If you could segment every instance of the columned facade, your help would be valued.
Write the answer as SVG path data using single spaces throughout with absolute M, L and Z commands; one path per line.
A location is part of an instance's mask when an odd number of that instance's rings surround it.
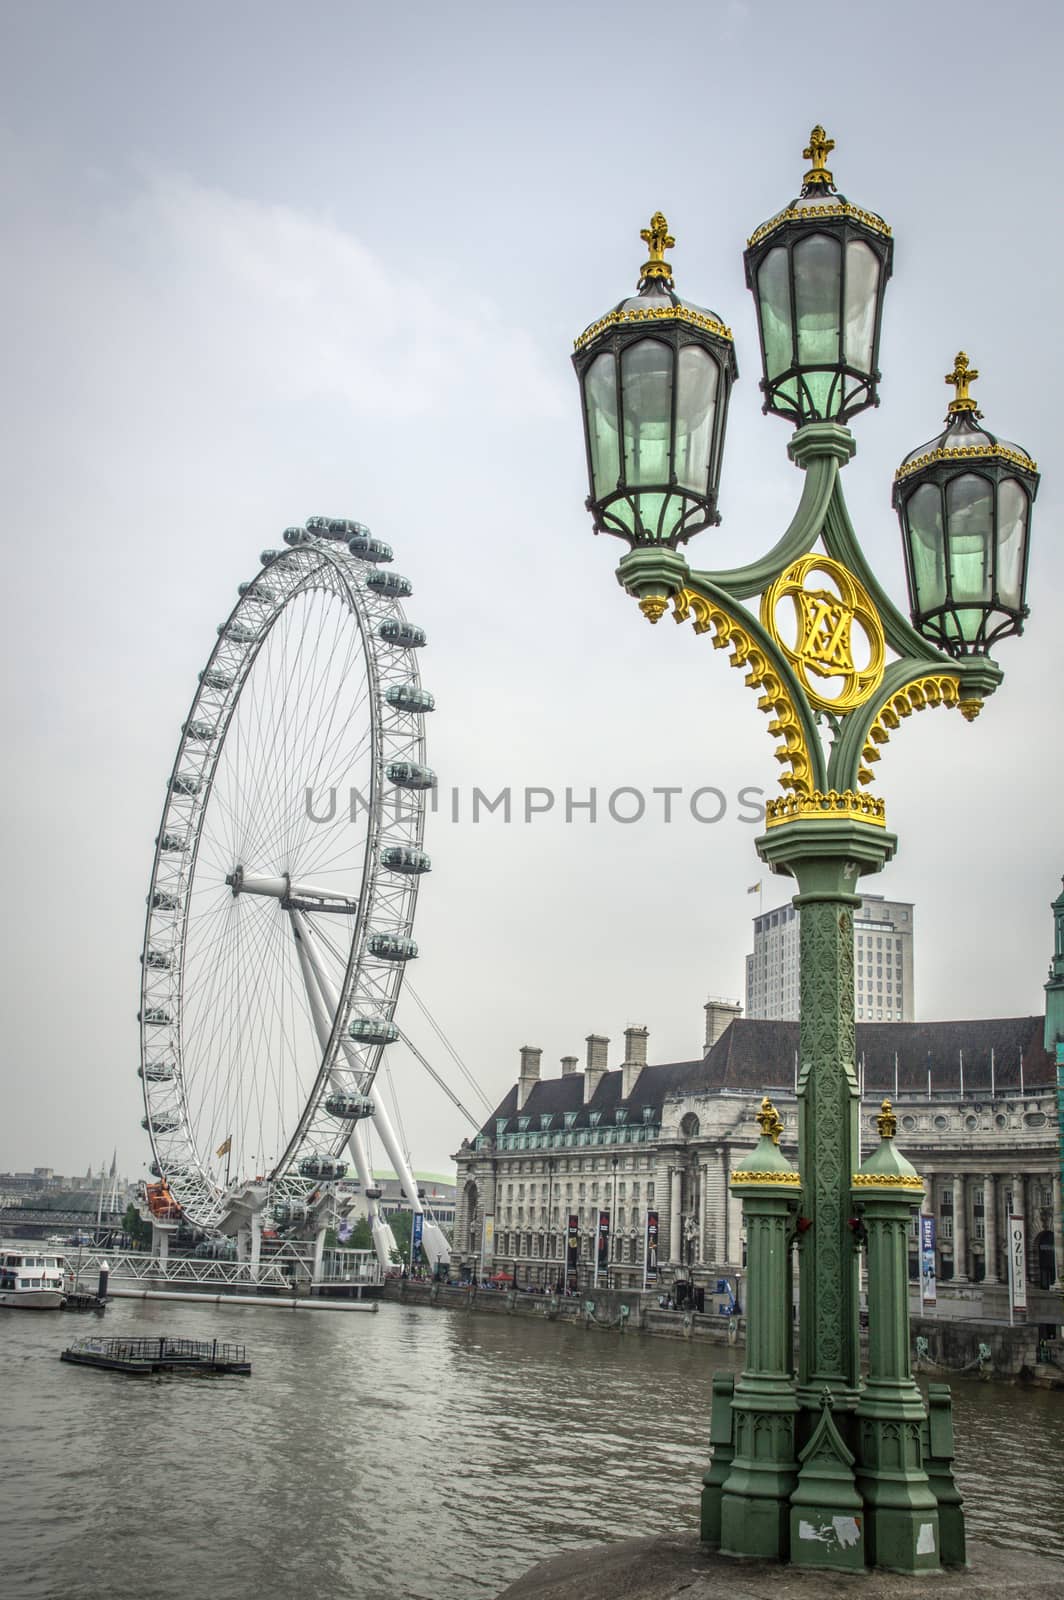
M 648 1212 L 656 1218 L 658 1273 L 648 1272 L 647 1289 L 670 1294 L 679 1283 L 703 1290 L 707 1311 L 722 1309 L 745 1283 L 747 1246 L 741 1204 L 729 1190 L 731 1174 L 746 1167 L 760 1095 L 769 1091 L 787 1123 L 783 1150 L 797 1168 L 793 1024 L 736 1019 L 703 1060 L 608 1071 L 598 1035 L 592 1090 L 570 1056 L 558 1077 L 528 1083 L 519 1110 L 516 1084 L 479 1136 L 460 1150 L 454 1268 L 466 1277 L 516 1279 L 518 1287 L 595 1289 L 599 1216 L 609 1218 L 609 1260 L 597 1272 L 597 1285 L 635 1293 L 643 1288 Z M 1007 1317 L 1007 1218 L 1011 1202 L 1024 1206 L 1033 1321 L 1058 1316 L 1036 1300 L 1049 1272 L 1058 1282 L 1064 1257 L 1056 1095 L 1052 1072 L 1033 1046 L 1042 1018 L 1007 1024 L 1026 1058 L 1022 1094 L 1016 1067 L 1009 1076 L 999 1044 L 992 1083 L 981 1084 L 975 1023 L 963 1037 L 966 1094 L 944 1087 L 945 1071 L 935 1070 L 928 1095 L 925 1027 L 917 1043 L 919 1088 L 906 1088 L 903 1049 L 909 1024 L 858 1033 L 858 1049 L 865 1057 L 865 1093 L 858 1112 L 863 1150 L 871 1147 L 877 1110 L 885 1092 L 894 1099 L 901 1143 L 925 1183 L 924 1210 L 936 1218 L 937 1315 Z M 919 1247 L 915 1226 L 909 1233 L 908 1260 L 914 1310 L 919 1306 Z M 577 1270 L 574 1278 L 568 1263 L 569 1220 L 576 1216 Z M 627 1072 L 629 1095 L 620 1093 Z

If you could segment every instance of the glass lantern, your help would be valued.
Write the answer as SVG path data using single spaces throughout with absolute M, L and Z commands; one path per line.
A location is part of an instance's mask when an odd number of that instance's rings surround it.
M 590 491 L 586 504 L 593 515 L 595 531 L 615 534 L 634 546 L 675 546 L 705 527 L 719 523 L 717 497 L 730 388 L 737 374 L 731 333 L 714 313 L 683 301 L 674 292 L 672 272 L 664 254 L 675 242 L 660 211 L 641 235 L 650 247 L 635 296 L 626 299 L 588 328 L 576 341 L 573 362 L 581 385 Z
M 744 256 L 747 281 L 757 304 L 763 371 L 764 408 L 799 425 L 816 421 L 843 423 L 865 407 L 878 404 L 878 357 L 884 287 L 893 267 L 891 230 L 881 217 L 853 205 L 837 192 L 831 172 L 824 164 L 835 144 L 817 125 L 803 154 L 811 163 L 800 196 L 753 233 Z
M 1021 632 L 1028 610 L 1025 602 L 1030 518 L 1039 480 L 1036 464 L 1020 446 L 1004 441 L 980 425 L 981 415 L 967 390 L 978 375 L 961 351 L 947 380 L 957 392 L 949 407 L 946 428 L 939 436 L 910 453 L 896 473 L 892 499 L 901 524 L 913 626 L 927 639 L 955 657 L 985 655 L 995 640 Z

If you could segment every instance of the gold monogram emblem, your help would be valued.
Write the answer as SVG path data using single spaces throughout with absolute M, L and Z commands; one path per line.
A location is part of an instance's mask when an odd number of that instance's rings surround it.
M 882 625 L 870 596 L 845 566 L 827 556 L 809 555 L 792 564 L 762 597 L 761 620 L 797 674 L 810 701 L 815 707 L 835 712 L 847 712 L 870 698 L 882 680 L 885 662 L 885 645 Z M 787 612 L 786 601 L 793 605 L 793 628 L 781 626 L 779 611 Z M 815 587 L 808 580 L 821 579 Z

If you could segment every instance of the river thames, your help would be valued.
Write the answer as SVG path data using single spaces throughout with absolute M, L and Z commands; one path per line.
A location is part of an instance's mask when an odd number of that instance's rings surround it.
M 12 1600 L 134 1600 L 166 1592 L 197 1600 L 278 1600 L 308 1592 L 340 1600 L 457 1600 L 494 1595 L 530 1566 L 559 1549 L 605 1539 L 696 1528 L 700 1479 L 706 1464 L 711 1370 L 741 1364 L 742 1352 L 537 1321 L 383 1304 L 376 1315 L 116 1301 L 104 1318 L 28 1312 L 0 1313 L 4 1467 L 0 1487 L 4 1594 Z M 954 1384 L 958 1479 L 966 1497 L 969 1537 L 1064 1557 L 1064 1393 L 963 1381 Z M 57 1358 L 65 1343 L 94 1333 L 165 1334 L 246 1342 L 254 1368 L 251 1378 L 127 1377 L 63 1364 Z

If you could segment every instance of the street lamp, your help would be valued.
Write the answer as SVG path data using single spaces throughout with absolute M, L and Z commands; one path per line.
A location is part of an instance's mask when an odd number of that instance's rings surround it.
M 766 1101 L 759 1150 L 732 1180 L 747 1234 L 748 1361 L 727 1409 L 718 1404 L 730 1379 L 717 1379 L 712 1434 L 717 1452 L 703 1495 L 703 1536 L 730 1554 L 844 1569 L 873 1565 L 914 1572 L 963 1561 L 963 1533 L 938 1424 L 922 1444 L 925 1410 L 910 1371 L 907 1287 L 900 1254 L 921 1182 L 894 1146 L 895 1118 L 884 1108 L 877 1151 L 861 1164 L 855 1043 L 853 919 L 861 876 L 882 870 L 897 848 L 873 781 L 884 747 L 905 717 L 932 707 L 955 708 L 970 722 L 1003 677 L 987 649 L 1023 624 L 1030 515 L 1039 477 L 1028 453 L 982 429 L 967 387 L 974 375 L 962 355 L 948 380 L 957 388 L 945 433 L 905 459 L 894 486 L 913 610 L 910 624 L 875 578 L 849 519 L 840 474 L 857 447 L 846 421 L 878 400 L 878 354 L 884 289 L 892 267 L 891 232 L 884 219 L 839 195 L 826 162 L 834 144 L 819 126 L 810 135 L 803 192 L 754 233 L 744 259 L 758 314 L 765 408 L 796 424 L 787 453 L 804 474 L 800 504 L 771 549 L 730 571 L 693 570 L 677 547 L 715 521 L 726 409 L 736 371 L 730 334 L 719 318 L 676 299 L 664 250 L 675 244 L 659 212 L 643 235 L 652 248 L 636 295 L 590 326 L 576 344 L 594 525 L 628 541 L 617 576 L 652 624 L 668 611 L 712 637 L 758 696 L 781 770 L 781 794 L 769 800 L 757 852 L 773 871 L 795 878 L 800 921 L 800 1053 L 797 1172 L 779 1156 L 779 1116 Z M 859 1251 L 869 1248 L 869 1374 L 862 1374 L 859 1335 Z M 791 1250 L 800 1258 L 798 1372 L 790 1370 Z

